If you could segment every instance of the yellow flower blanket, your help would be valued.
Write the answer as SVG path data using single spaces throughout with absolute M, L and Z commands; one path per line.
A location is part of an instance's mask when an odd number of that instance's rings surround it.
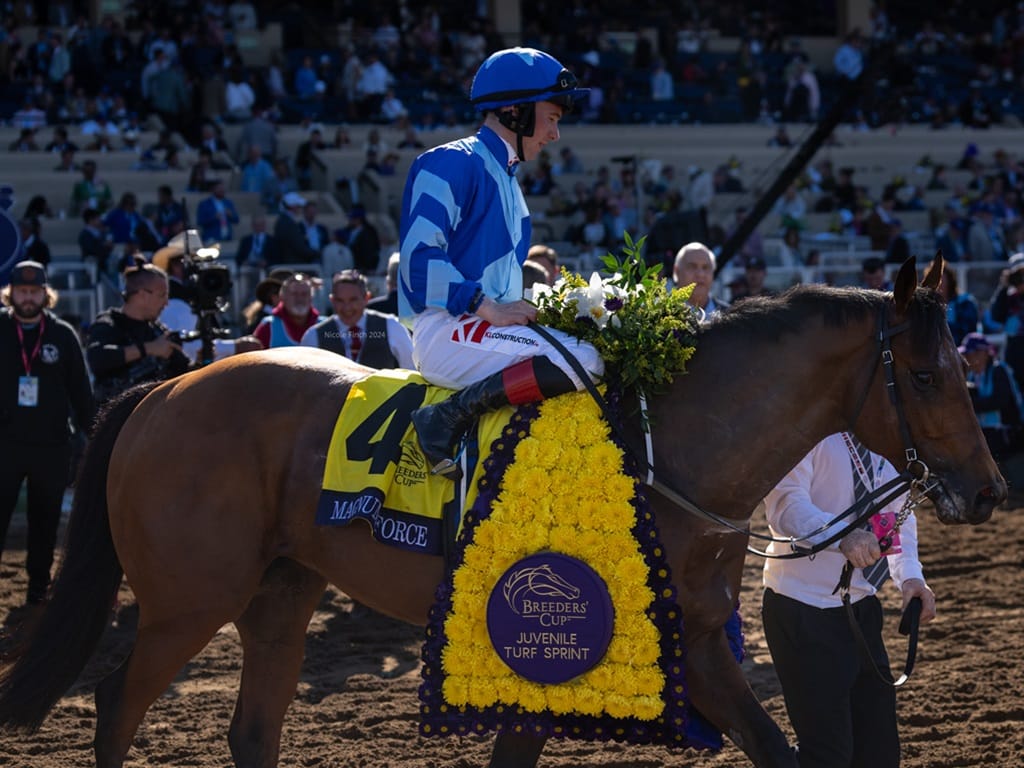
M 624 468 L 623 451 L 610 439 L 609 428 L 593 398 L 581 392 L 519 409 L 485 459 L 476 504 L 466 515 L 450 580 L 442 585 L 428 626 L 421 691 L 421 732 L 426 735 L 466 734 L 509 729 L 559 737 L 606 739 L 719 749 L 722 737 L 687 706 L 681 619 L 656 528 L 641 487 Z M 556 683 L 537 682 L 514 672 L 506 647 L 497 647 L 488 625 L 488 602 L 511 568 L 537 553 L 553 553 L 586 563 L 608 587 L 615 627 L 601 661 L 572 679 Z

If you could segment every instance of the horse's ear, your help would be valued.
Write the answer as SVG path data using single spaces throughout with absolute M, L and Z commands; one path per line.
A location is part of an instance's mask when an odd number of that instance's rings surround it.
M 944 268 L 944 262 L 941 249 L 938 249 L 934 260 L 927 270 L 922 281 L 921 286 L 931 290 L 938 290 Z
M 917 285 L 916 260 L 914 256 L 910 256 L 903 264 L 898 273 L 894 289 L 894 300 L 898 310 L 903 311 L 908 307 Z

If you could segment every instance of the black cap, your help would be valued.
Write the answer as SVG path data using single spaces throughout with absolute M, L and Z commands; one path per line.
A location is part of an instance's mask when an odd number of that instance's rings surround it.
M 30 260 L 25 260 L 16 264 L 11 274 L 10 283 L 13 286 L 35 286 L 42 287 L 47 285 L 47 279 L 44 265 L 36 261 Z

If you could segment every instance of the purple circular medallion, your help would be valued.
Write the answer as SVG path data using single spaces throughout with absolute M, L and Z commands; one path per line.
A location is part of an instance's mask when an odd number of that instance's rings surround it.
M 518 675 L 532 681 L 542 683 L 562 683 L 577 677 L 595 666 L 604 656 L 612 635 L 614 611 L 607 585 L 593 569 L 581 560 L 556 552 L 542 552 L 527 557 L 517 562 L 505 572 L 491 592 L 487 607 L 487 626 L 492 644 L 499 657 Z

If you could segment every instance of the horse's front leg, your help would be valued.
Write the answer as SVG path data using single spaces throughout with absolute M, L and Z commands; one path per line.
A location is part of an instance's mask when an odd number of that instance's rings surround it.
M 694 636 L 686 630 L 687 654 L 686 672 L 689 695 L 693 705 L 743 751 L 757 768 L 796 768 L 798 764 L 794 752 L 788 743 L 786 737 L 760 704 L 746 680 L 728 645 L 725 631 L 720 628 Z
M 488 768 L 535 768 L 546 742 L 546 737 L 506 731 L 497 736 Z

